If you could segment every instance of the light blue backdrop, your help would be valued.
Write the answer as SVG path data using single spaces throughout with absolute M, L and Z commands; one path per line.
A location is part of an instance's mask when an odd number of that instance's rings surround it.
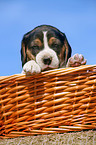
M 21 59 L 20 55 L 21 43 L 22 38 L 25 33 L 31 30 L 35 27 L 42 24 L 47 24 L 52 25 L 56 27 L 66 34 L 66 35 L 71 46 L 73 50 L 72 54 L 79 53 L 83 54 L 87 60 L 87 64 L 96 64 L 96 0 L 0 0 L 0 76 L 16 74 L 21 72 Z

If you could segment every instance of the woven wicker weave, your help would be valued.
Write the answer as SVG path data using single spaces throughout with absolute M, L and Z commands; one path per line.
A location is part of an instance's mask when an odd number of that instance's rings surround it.
M 61 133 L 71 131 L 80 131 L 86 129 L 96 129 L 96 65 L 92 66 L 93 65 L 87 66 L 79 66 L 81 67 L 72 68 L 58 69 L 40 73 L 42 74 L 30 76 L 21 75 L 16 75 L 4 77 L 0 77 L 0 137 L 4 138 L 5 137 L 14 137 L 30 135 L 39 134 L 57 133 Z

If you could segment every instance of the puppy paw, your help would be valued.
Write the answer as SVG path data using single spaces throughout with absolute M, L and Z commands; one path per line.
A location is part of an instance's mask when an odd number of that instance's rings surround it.
M 28 62 L 24 64 L 23 69 L 21 73 L 23 74 L 30 75 L 34 74 L 39 73 L 41 72 L 41 68 L 40 67 L 34 60 L 32 60 L 28 61 Z
M 66 66 L 69 67 L 77 67 L 81 65 L 85 65 L 87 61 L 86 58 L 85 60 L 82 54 L 75 54 L 75 55 L 69 58 Z

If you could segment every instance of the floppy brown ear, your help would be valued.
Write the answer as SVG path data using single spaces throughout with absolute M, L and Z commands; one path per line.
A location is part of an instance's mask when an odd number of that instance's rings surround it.
M 64 48 L 65 46 L 64 50 L 65 48 L 64 57 L 65 55 L 64 60 L 64 61 L 66 65 L 68 60 L 71 56 L 71 54 L 72 50 L 71 47 L 68 42 L 67 39 L 67 37 L 64 41 Z
M 22 66 L 22 68 L 24 64 L 30 60 L 35 60 L 35 58 L 32 54 L 28 48 L 28 39 L 29 35 L 27 34 L 25 34 L 22 40 L 21 45 L 21 56 Z
M 66 37 L 65 34 L 63 34 L 65 38 L 64 40 L 64 44 L 62 48 L 61 54 L 59 55 L 61 55 L 60 58 L 60 67 L 65 67 L 69 58 L 71 57 L 71 51 L 72 53 L 71 47 L 68 42 Z
M 26 60 L 26 46 L 24 40 L 22 40 L 21 45 L 21 56 L 22 66 L 25 64 Z

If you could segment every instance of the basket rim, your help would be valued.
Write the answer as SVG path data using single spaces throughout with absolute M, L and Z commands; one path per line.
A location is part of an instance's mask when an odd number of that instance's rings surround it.
M 38 77 L 42 75 L 50 75 L 54 73 L 55 74 L 57 74 L 59 71 L 59 73 L 63 71 L 66 75 L 67 74 L 80 71 L 83 70 L 85 70 L 91 68 L 95 68 L 96 66 L 96 64 L 92 65 L 82 65 L 77 67 L 73 67 L 61 68 L 50 70 L 41 72 L 40 74 L 29 75 L 23 74 L 19 74 L 21 73 L 6 76 L 0 76 L 0 81 L 13 78 L 20 77 L 25 78 L 30 76 L 34 76 L 32 77 L 37 76 L 38 76 Z

